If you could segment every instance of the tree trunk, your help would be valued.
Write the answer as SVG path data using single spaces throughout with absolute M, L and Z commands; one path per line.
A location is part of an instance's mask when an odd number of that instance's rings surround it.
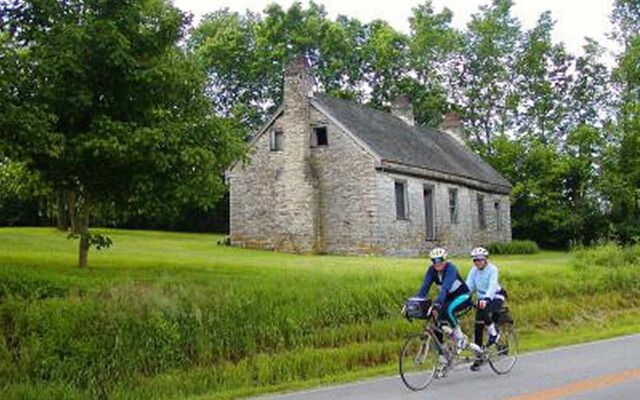
M 88 254 L 90 246 L 89 223 L 89 205 L 88 196 L 85 195 L 82 200 L 81 205 L 79 210 L 79 221 L 78 227 L 80 236 L 79 247 L 79 268 L 87 267 L 88 263 Z
M 88 266 L 88 256 L 90 244 L 89 239 L 88 228 L 85 232 L 81 232 L 80 236 L 79 245 L 79 256 L 78 267 L 82 269 Z
M 83 268 L 88 266 L 88 256 L 90 245 L 89 220 L 90 214 L 90 203 L 87 195 L 79 195 L 75 192 L 69 192 L 67 198 L 68 202 L 69 220 L 71 225 L 72 233 L 80 235 L 78 251 L 78 267 Z

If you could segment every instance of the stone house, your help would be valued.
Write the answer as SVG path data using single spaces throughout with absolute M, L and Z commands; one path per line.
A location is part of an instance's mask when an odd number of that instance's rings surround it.
M 454 252 L 468 252 L 472 246 L 511 239 L 510 204 L 509 196 L 511 185 L 483 160 L 465 147 L 453 116 L 446 117 L 441 132 L 414 124 L 410 102 L 401 98 L 393 104 L 391 113 L 373 110 L 349 101 L 315 95 L 303 61 L 298 59 L 288 65 L 284 73 L 283 102 L 265 126 L 250 138 L 251 151 L 248 162 L 235 164 L 226 174 L 230 189 L 230 238 L 232 245 L 292 252 L 409 255 L 423 254 L 439 244 Z

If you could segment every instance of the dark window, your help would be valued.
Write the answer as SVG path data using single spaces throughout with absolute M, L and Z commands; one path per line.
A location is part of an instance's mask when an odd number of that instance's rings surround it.
M 425 186 L 423 192 L 425 212 L 425 216 L 426 238 L 427 241 L 435 240 L 435 209 L 434 198 L 433 193 L 434 191 L 432 186 Z
M 450 219 L 450 223 L 455 224 L 459 223 L 458 222 L 458 190 L 450 187 L 449 192 L 449 203 Z
M 327 128 L 325 127 L 314 127 L 313 130 L 311 141 L 311 147 L 326 146 L 328 145 L 328 139 Z
M 283 132 L 281 131 L 274 131 L 271 136 L 270 147 L 271 151 L 279 151 L 283 150 Z
M 486 229 L 485 209 L 484 206 L 484 196 L 478 193 L 477 197 L 478 219 L 479 225 L 479 229 L 482 230 Z
M 395 184 L 396 213 L 398 219 L 407 219 L 406 193 L 406 182 L 396 181 Z
M 496 215 L 496 229 L 499 233 L 502 229 L 502 220 L 500 203 L 501 202 L 497 201 L 494 203 L 494 207 Z

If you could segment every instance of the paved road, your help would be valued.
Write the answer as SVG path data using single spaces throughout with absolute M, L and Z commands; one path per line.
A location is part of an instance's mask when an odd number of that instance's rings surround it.
M 415 393 L 406 389 L 398 376 L 368 380 L 356 383 L 278 396 L 269 396 L 257 398 L 261 400 L 318 400 L 322 399 L 343 400 L 422 400 L 434 399 L 458 400 L 549 400 L 553 399 L 572 400 L 640 400 L 640 334 L 613 339 L 522 355 L 510 374 L 502 376 L 495 375 L 487 366 L 475 374 L 466 368 L 453 371 L 445 381 L 436 381 L 426 390 Z

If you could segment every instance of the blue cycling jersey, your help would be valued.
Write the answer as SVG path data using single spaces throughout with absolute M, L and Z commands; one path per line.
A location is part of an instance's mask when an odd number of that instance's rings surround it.
M 501 288 L 498 281 L 498 268 L 492 264 L 487 264 L 482 270 L 473 265 L 466 280 L 466 284 L 471 292 L 476 292 L 479 299 L 484 299 L 493 300 L 496 296 L 497 293 L 501 291 Z
M 465 282 L 461 277 L 456 267 L 452 263 L 447 262 L 444 268 L 441 272 L 436 271 L 434 267 L 430 266 L 425 274 L 422 284 L 415 296 L 425 298 L 433 282 L 438 286 L 440 286 L 440 290 L 437 297 L 436 302 L 443 306 L 446 300 L 450 300 L 459 295 L 465 293 L 469 293 L 469 290 Z

